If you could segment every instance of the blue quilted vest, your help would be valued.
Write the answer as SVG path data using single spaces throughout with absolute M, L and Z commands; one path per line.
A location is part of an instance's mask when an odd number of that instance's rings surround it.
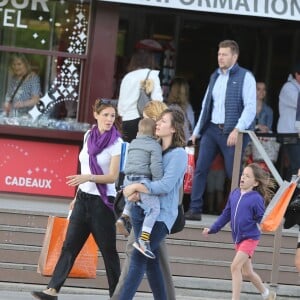
M 246 74 L 247 70 L 241 67 L 236 63 L 229 72 L 229 78 L 227 84 L 226 94 L 225 99 L 225 120 L 223 132 L 228 135 L 234 128 L 238 122 L 244 108 L 243 100 L 242 95 L 244 79 Z M 208 126 L 211 120 L 212 107 L 213 107 L 212 91 L 219 74 L 217 70 L 210 76 L 209 88 L 205 105 L 203 111 L 202 117 L 200 123 L 200 128 L 199 132 L 201 136 Z

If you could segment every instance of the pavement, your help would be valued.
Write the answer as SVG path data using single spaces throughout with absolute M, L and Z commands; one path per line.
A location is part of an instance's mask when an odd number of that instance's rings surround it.
M 21 284 L 7 283 L 0 282 L 0 300 L 31 300 L 35 299 L 30 293 L 31 291 L 36 290 L 44 290 L 45 286 L 25 284 Z M 77 288 L 71 288 L 63 287 L 59 296 L 59 300 L 109 300 L 108 291 L 102 290 L 91 289 Z M 184 296 L 178 296 L 176 300 L 220 300 L 220 298 L 208 298 Z M 133 300 L 148 300 L 153 299 L 152 294 L 148 293 L 137 293 Z

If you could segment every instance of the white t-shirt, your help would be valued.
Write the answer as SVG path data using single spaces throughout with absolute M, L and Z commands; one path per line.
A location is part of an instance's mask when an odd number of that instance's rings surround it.
M 111 158 L 121 154 L 121 149 L 122 139 L 118 138 L 114 144 L 104 149 L 101 153 L 97 155 L 97 160 L 98 164 L 102 169 L 104 174 L 108 174 L 110 166 Z M 85 138 L 89 133 L 88 131 L 84 137 L 85 142 L 81 151 L 79 155 L 79 159 L 81 166 L 81 174 L 91 174 L 89 163 L 89 158 L 87 145 L 87 141 L 89 137 Z M 99 192 L 95 183 L 89 181 L 79 185 L 79 189 L 84 192 L 95 195 L 99 195 Z M 116 184 L 112 183 L 107 185 L 107 196 L 114 196 L 115 198 L 116 192 L 115 185 Z
M 140 117 L 139 113 L 137 109 L 137 102 L 140 92 L 140 85 L 141 81 L 145 80 L 149 71 L 148 67 L 143 69 L 140 69 L 127 73 L 122 80 L 120 87 L 119 99 L 118 100 L 118 112 L 121 117 L 123 121 L 127 121 L 136 119 Z M 160 83 L 159 75 L 159 71 L 155 70 L 151 70 L 149 77 L 153 82 L 154 86 L 151 95 L 151 99 L 154 100 L 162 101 L 163 99 L 162 91 Z

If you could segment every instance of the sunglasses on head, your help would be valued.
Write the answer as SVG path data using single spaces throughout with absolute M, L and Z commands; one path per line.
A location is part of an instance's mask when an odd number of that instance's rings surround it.
M 104 105 L 111 105 L 116 107 L 117 105 L 117 100 L 115 99 L 101 98 L 97 98 L 96 103 L 97 101 L 97 106 Z

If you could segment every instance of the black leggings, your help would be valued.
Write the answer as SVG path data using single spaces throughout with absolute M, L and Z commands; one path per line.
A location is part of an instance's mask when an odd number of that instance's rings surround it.
M 109 288 L 109 294 L 112 296 L 119 279 L 120 273 L 120 262 L 116 247 L 115 217 L 113 211 L 107 208 L 99 196 L 98 196 L 85 193 L 79 190 L 77 194 L 77 198 L 75 204 L 70 220 L 62 250 L 60 257 L 57 263 L 52 277 L 48 285 L 48 288 L 55 288 L 58 292 L 64 283 L 70 271 L 77 256 L 88 237 L 90 233 L 92 233 L 102 255 L 104 261 Z
M 130 143 L 134 138 L 135 140 L 138 130 L 138 124 L 141 118 L 137 118 L 137 119 L 127 121 L 123 121 L 122 124 L 122 137 L 124 141 Z

